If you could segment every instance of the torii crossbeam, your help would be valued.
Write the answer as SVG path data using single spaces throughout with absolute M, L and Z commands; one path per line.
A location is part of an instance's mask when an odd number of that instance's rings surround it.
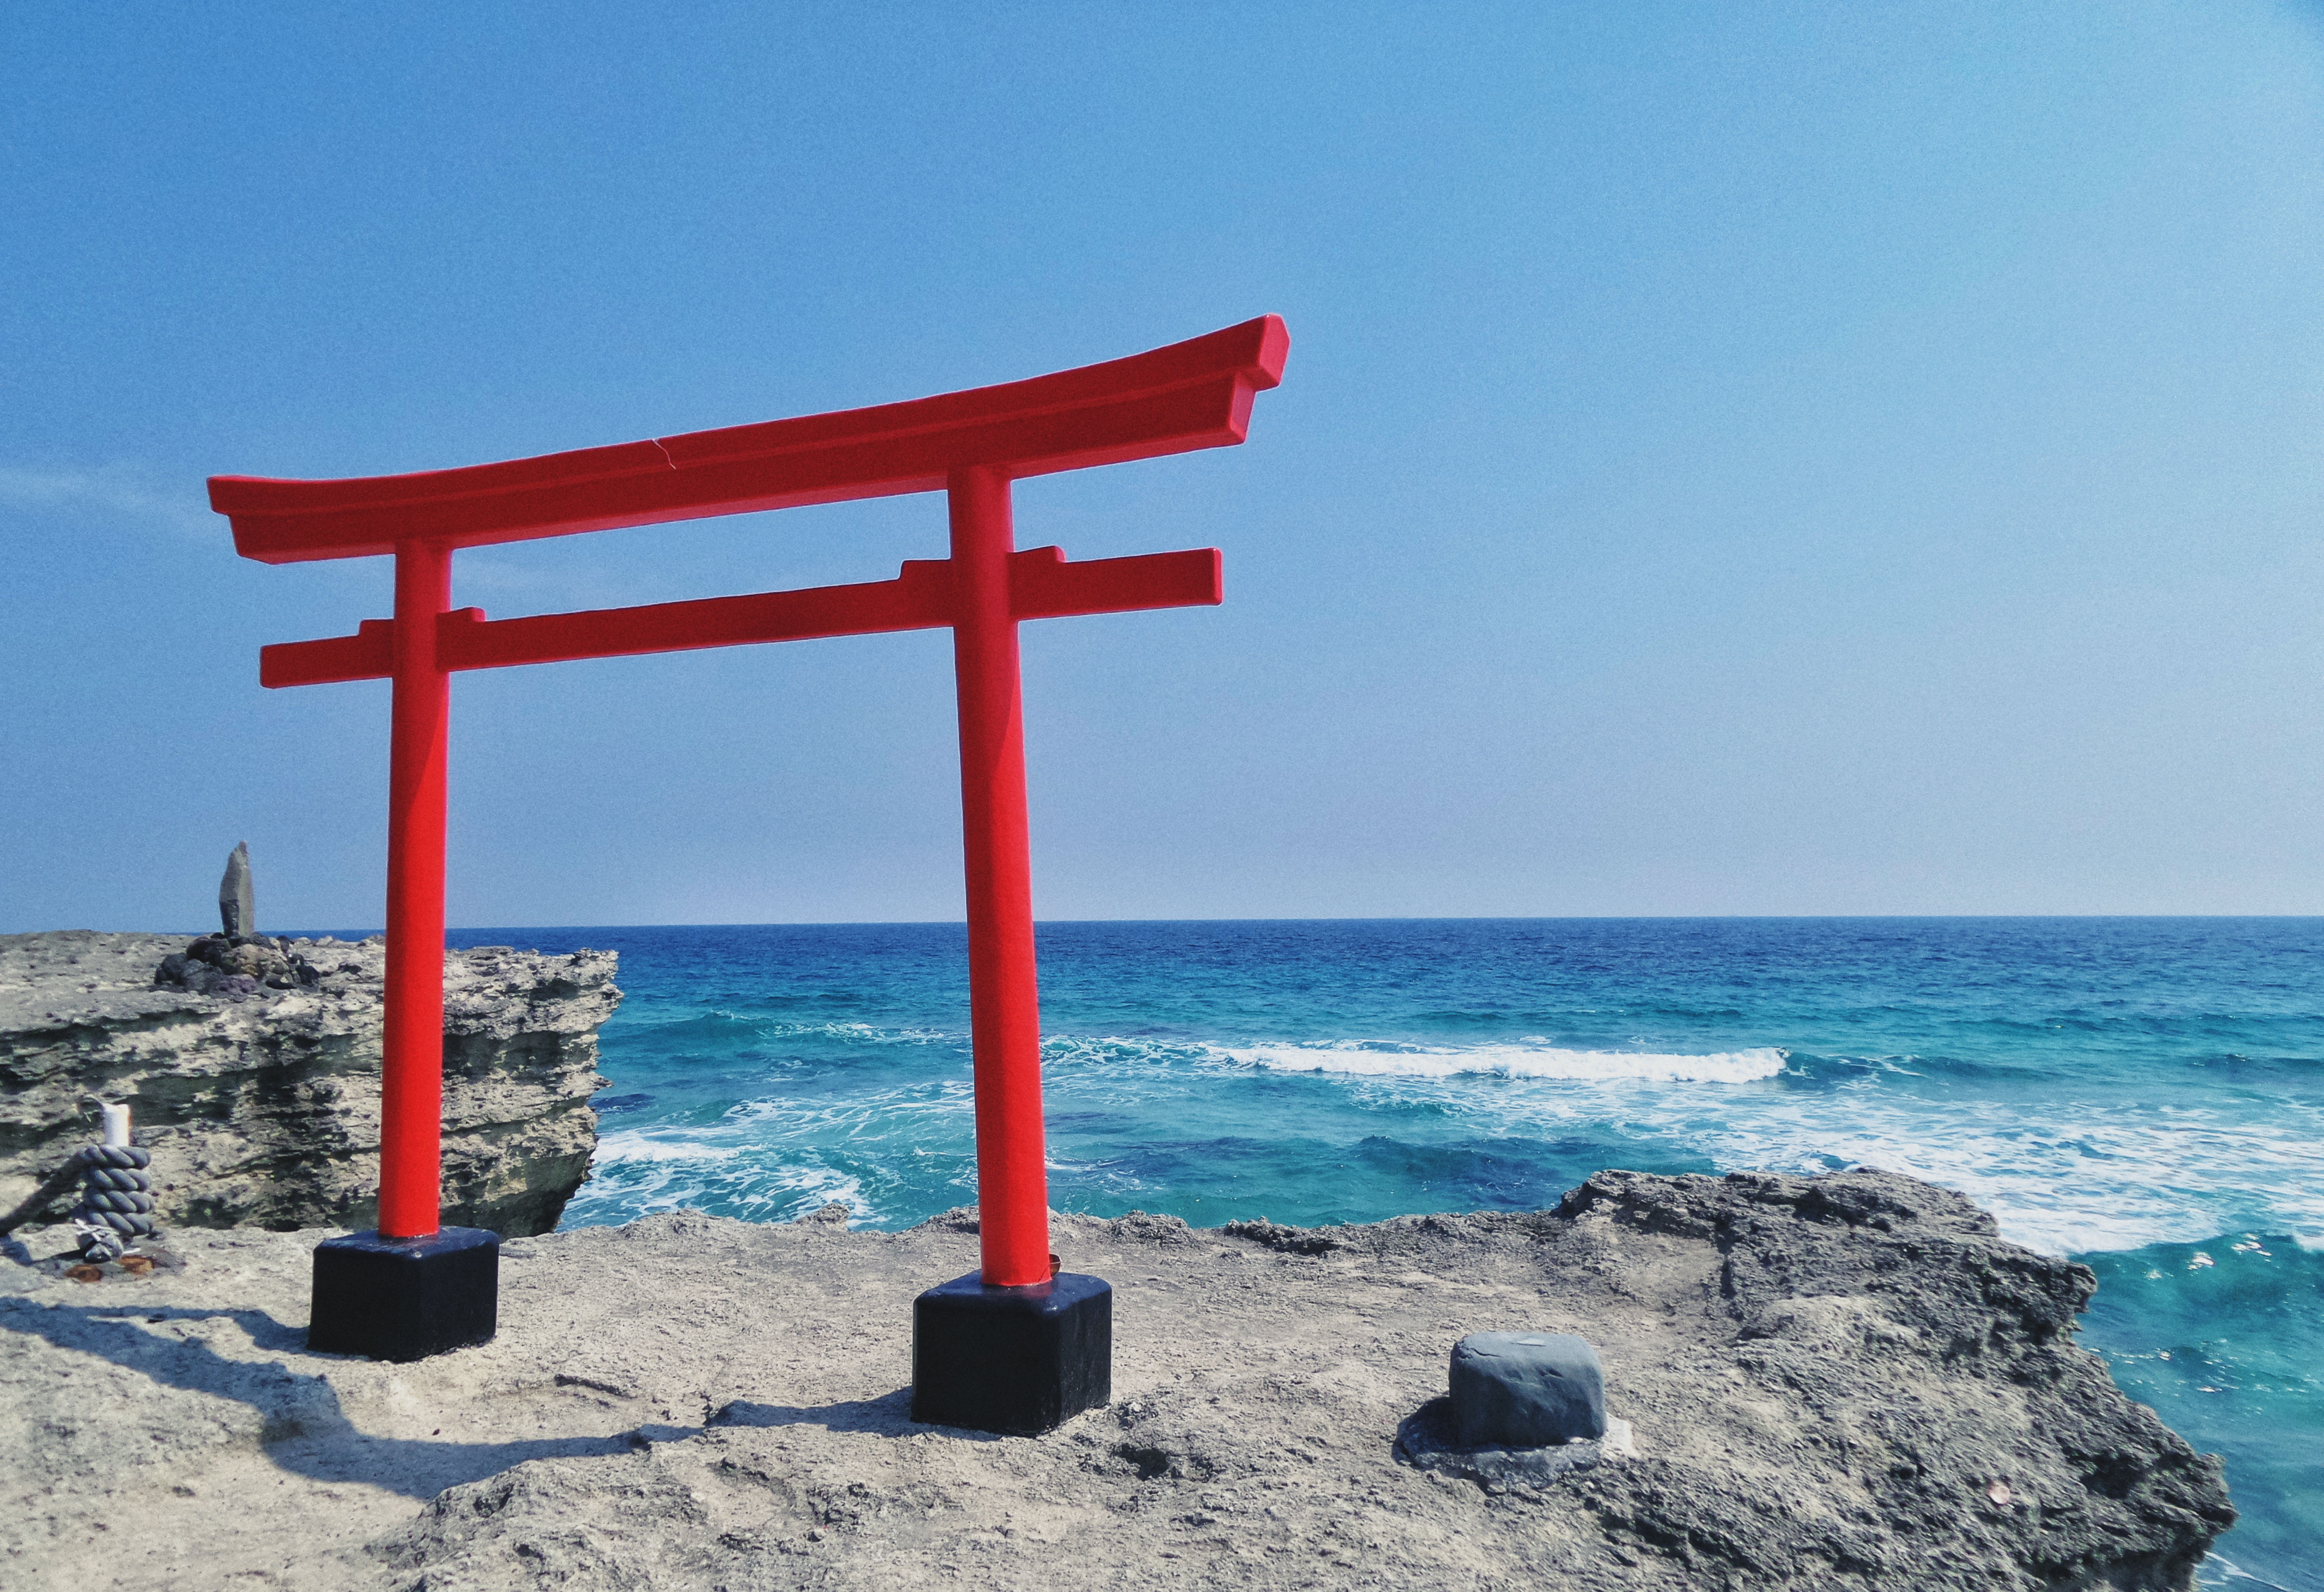
M 1015 383 L 905 403 L 442 471 L 325 482 L 213 477 L 211 505 L 230 518 L 238 552 L 269 563 L 388 554 L 395 558 L 394 618 L 364 622 L 354 635 L 263 648 L 261 683 L 279 687 L 384 677 L 392 680 L 386 992 L 380 1220 L 365 1281 L 332 1280 L 351 1252 L 318 1255 L 315 1335 L 357 1351 L 402 1358 L 477 1339 L 476 1320 L 392 1323 L 408 1293 L 416 1257 L 481 1267 L 439 1223 L 446 779 L 450 674 L 465 670 L 948 625 L 955 637 L 982 1269 L 962 1284 L 1048 1296 L 1072 1291 L 1051 1278 L 1017 630 L 1022 620 L 1220 602 L 1221 554 L 1205 550 L 1070 563 L 1056 547 L 1014 551 L 1010 483 L 1018 478 L 1242 442 L 1254 394 L 1278 384 L 1289 339 L 1272 315 L 1131 357 Z M 940 489 L 950 498 L 950 558 L 907 562 L 894 580 L 497 621 L 450 606 L 450 560 L 456 549 L 621 527 Z M 929 1390 L 927 1300 L 923 1295 L 915 1409 Z M 489 1279 L 481 1336 L 493 1331 Z

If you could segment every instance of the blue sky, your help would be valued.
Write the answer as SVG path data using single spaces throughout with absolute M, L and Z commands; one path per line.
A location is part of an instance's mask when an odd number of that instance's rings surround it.
M 201 485 L 214 472 L 330 477 L 437 467 L 922 395 L 1113 357 L 1271 311 L 1291 326 L 1292 361 L 1242 447 L 1020 485 L 1019 540 L 1090 557 L 1215 543 L 1228 557 L 1223 608 L 1046 622 L 1025 632 L 1038 912 L 1047 917 L 2324 911 L 2324 9 L 2312 5 L 1533 5 L 510 6 L 13 5 L 0 21 L 0 930 L 198 926 L 228 848 L 250 841 L 269 927 L 363 927 L 382 919 L 386 687 L 258 688 L 255 650 L 387 613 L 385 560 L 271 569 L 235 559 Z M 960 893 L 948 642 L 931 633 L 470 674 L 456 681 L 450 919 L 476 925 L 954 918 Z M 882 577 L 944 546 L 942 499 L 928 495 L 463 552 L 455 597 L 502 616 Z

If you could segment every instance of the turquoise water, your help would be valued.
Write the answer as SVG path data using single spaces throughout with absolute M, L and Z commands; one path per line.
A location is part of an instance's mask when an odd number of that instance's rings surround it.
M 2103 1284 L 2083 1340 L 2112 1359 L 2120 1381 L 2200 1446 L 2223 1453 L 2244 1520 L 2206 1569 L 2206 1582 L 2324 1592 L 2324 920 L 1936 920 L 1497 921 L 1050 924 L 1039 930 L 1053 1204 L 1106 1216 L 1141 1208 L 1208 1225 L 1246 1215 L 1310 1225 L 1440 1209 L 1536 1208 L 1609 1164 L 1662 1172 L 1885 1166 L 1960 1189 L 1990 1208 L 2012 1239 L 2091 1263 Z M 454 941 L 620 949 L 627 1003 L 605 1032 L 600 1154 L 567 1225 L 604 1224 L 679 1205 L 771 1221 L 844 1199 L 872 1226 L 899 1226 L 974 1198 L 963 930 L 951 924 L 468 930 Z

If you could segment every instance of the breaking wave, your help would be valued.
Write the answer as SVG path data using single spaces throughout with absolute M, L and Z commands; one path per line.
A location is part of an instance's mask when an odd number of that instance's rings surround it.
M 1480 1076 L 1601 1082 L 1622 1081 L 1748 1083 L 1775 1077 L 1784 1069 L 1788 1053 L 1774 1047 L 1702 1054 L 1581 1051 L 1519 1044 L 1445 1048 L 1300 1045 L 1222 1050 L 1234 1061 L 1271 1070 L 1429 1078 Z

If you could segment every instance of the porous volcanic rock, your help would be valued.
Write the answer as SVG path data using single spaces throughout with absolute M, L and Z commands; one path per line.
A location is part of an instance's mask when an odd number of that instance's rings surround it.
M 86 1095 L 133 1105 L 137 1143 L 151 1150 L 158 1213 L 166 1226 L 367 1227 L 375 1218 L 384 949 L 381 941 L 290 940 L 288 949 L 321 976 L 315 986 L 276 988 L 247 977 L 209 992 L 154 983 L 161 963 L 194 943 L 188 936 L 68 931 L 0 937 L 0 1211 L 30 1194 L 40 1178 L 96 1134 Z M 619 1002 L 614 952 L 553 956 L 493 948 L 447 952 L 445 1052 L 444 1220 L 517 1236 L 549 1231 L 586 1173 L 595 1141 L 596 1032 Z
M 1864 1171 L 1820 1178 L 1599 1175 L 1550 1212 L 1419 1217 L 1326 1230 L 1312 1246 L 1280 1226 L 1196 1230 L 1167 1217 L 1053 1217 L 1053 1247 L 1116 1286 L 1114 1402 L 1035 1439 L 916 1425 L 908 1417 L 912 1296 L 976 1265 L 973 1213 L 955 1211 L 902 1234 L 853 1230 L 826 1217 L 776 1226 L 678 1212 L 507 1246 L 496 1340 L 398 1366 L 305 1352 L 307 1234 L 190 1233 L 183 1272 L 85 1286 L 0 1263 L 0 1578 L 30 1592 L 106 1583 L 194 1592 L 264 1585 L 375 1592 L 838 1587 L 1510 1587 L 1670 1592 L 2126 1592 L 2189 1587 L 2197 1559 L 2231 1520 L 2219 1467 L 2124 1396 L 2072 1334 L 2091 1273 L 2006 1244 L 1968 1200 L 1905 1178 Z M 1397 1429 L 1444 1391 L 1450 1345 L 1471 1331 L 1575 1332 L 1600 1349 L 1609 1417 L 1629 1423 L 1632 1451 L 1527 1486 L 1457 1480 L 1396 1459 Z

